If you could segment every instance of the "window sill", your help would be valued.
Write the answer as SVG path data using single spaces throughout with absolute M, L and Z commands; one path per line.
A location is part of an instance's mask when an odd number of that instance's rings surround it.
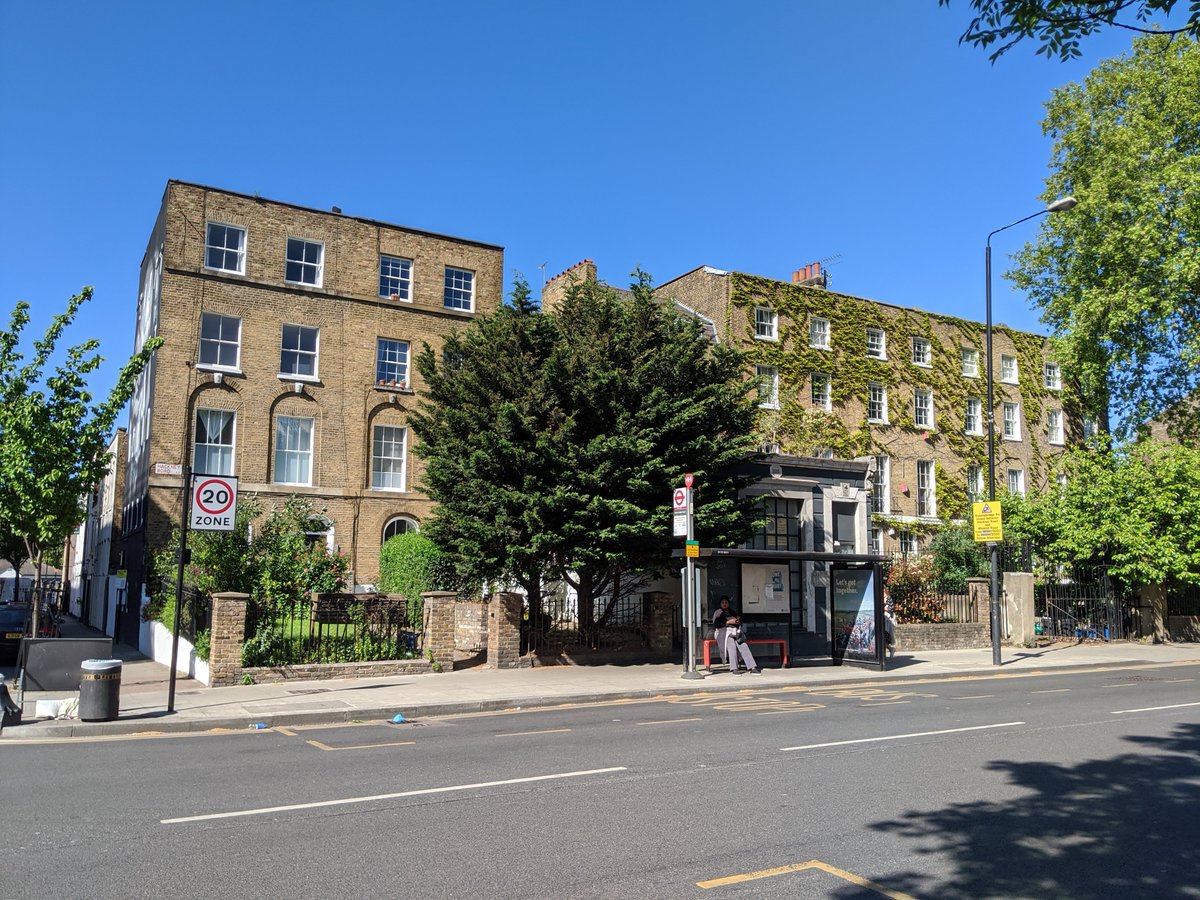
M 308 384 L 320 384 L 320 378 L 316 376 L 295 375 L 291 375 L 283 373 L 278 373 L 278 380 L 288 382 L 300 382 Z
M 1065 446 L 1065 442 L 1062 440 L 1048 440 L 1048 444 L 1052 446 L 1056 446 L 1060 447 Z
M 1022 443 L 1022 437 L 1004 436 L 1002 438 L 1005 442 L 1014 443 Z
M 767 336 L 755 335 L 754 339 L 757 341 L 765 342 L 778 343 L 778 336 Z
M 406 488 L 385 488 L 371 486 L 373 487 L 369 488 L 370 492 L 376 494 L 384 494 L 403 495 L 409 493 Z
M 932 363 L 918 362 L 914 361 L 912 364 L 917 367 L 928 369 L 933 369 Z
M 380 295 L 378 299 L 395 303 L 412 304 L 412 300 L 411 296 L 407 297 L 402 297 L 399 295 Z
M 998 383 L 1011 386 L 1019 386 L 1019 381 L 1017 380 L 1007 379 L 1001 378 Z
M 970 379 L 977 379 L 980 377 L 977 371 L 975 374 L 963 372 L 962 377 Z
M 810 343 L 809 346 L 810 349 L 816 349 L 825 351 L 829 351 L 831 349 L 830 345 L 826 344 L 823 345 L 819 344 L 814 344 Z
M 888 361 L 888 357 L 885 355 L 875 355 L 869 353 L 866 355 L 868 359 L 884 362 Z
M 409 395 L 416 393 L 409 384 L 378 383 L 373 386 L 374 390 L 389 393 L 397 393 Z
M 205 265 L 201 267 L 203 271 L 224 276 L 233 276 L 243 278 L 247 277 L 245 271 L 228 270 L 224 269 L 210 267 Z
M 284 279 L 284 284 L 291 287 L 303 288 L 313 290 L 321 290 L 323 287 L 323 283 L 313 283 L 294 281 Z
M 227 375 L 245 376 L 240 368 L 235 368 L 225 367 L 208 364 L 196 364 L 196 371 L 219 373 Z
M 890 425 L 890 421 L 885 419 L 876 419 L 868 418 L 868 425 Z

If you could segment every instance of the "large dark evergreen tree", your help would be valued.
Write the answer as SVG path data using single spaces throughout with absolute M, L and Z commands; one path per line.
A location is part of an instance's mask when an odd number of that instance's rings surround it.
M 426 464 L 424 486 L 439 506 L 428 529 L 435 540 L 457 558 L 461 574 L 487 578 L 514 577 L 536 599 L 543 576 L 568 579 L 578 593 L 580 627 L 588 632 L 604 621 L 616 602 L 642 576 L 663 568 L 679 541 L 670 537 L 669 491 L 690 471 L 696 476 L 698 533 L 705 545 L 731 545 L 750 532 L 755 514 L 750 502 L 736 498 L 742 482 L 732 472 L 751 450 L 755 401 L 747 390 L 743 356 L 733 348 L 712 344 L 698 324 L 653 299 L 649 278 L 639 271 L 629 297 L 593 280 L 570 285 L 561 308 L 547 315 L 533 311 L 524 282 L 517 281 L 512 304 L 448 340 L 441 364 L 427 347 L 417 362 L 428 387 L 422 408 L 412 421 Z M 608 606 L 597 614 L 596 598 L 608 598 Z

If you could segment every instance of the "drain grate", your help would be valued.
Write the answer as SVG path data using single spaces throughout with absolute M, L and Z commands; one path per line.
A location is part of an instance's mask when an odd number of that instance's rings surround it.
M 315 688 L 313 689 L 303 689 L 287 690 L 286 693 L 292 695 L 306 695 L 324 693 L 330 690 L 326 688 Z

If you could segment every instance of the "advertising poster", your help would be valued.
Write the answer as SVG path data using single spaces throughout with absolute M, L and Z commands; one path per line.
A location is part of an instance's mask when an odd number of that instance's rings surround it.
M 832 603 L 833 655 L 835 662 L 845 661 L 872 664 L 882 664 L 879 641 L 883 640 L 882 621 L 877 618 L 874 568 L 835 568 L 830 573 Z

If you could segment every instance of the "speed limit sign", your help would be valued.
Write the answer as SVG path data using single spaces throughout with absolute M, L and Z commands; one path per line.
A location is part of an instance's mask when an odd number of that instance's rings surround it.
M 236 514 L 237 490 L 237 478 L 225 476 L 199 475 L 193 477 L 190 526 L 194 530 L 221 531 L 233 531 Z

